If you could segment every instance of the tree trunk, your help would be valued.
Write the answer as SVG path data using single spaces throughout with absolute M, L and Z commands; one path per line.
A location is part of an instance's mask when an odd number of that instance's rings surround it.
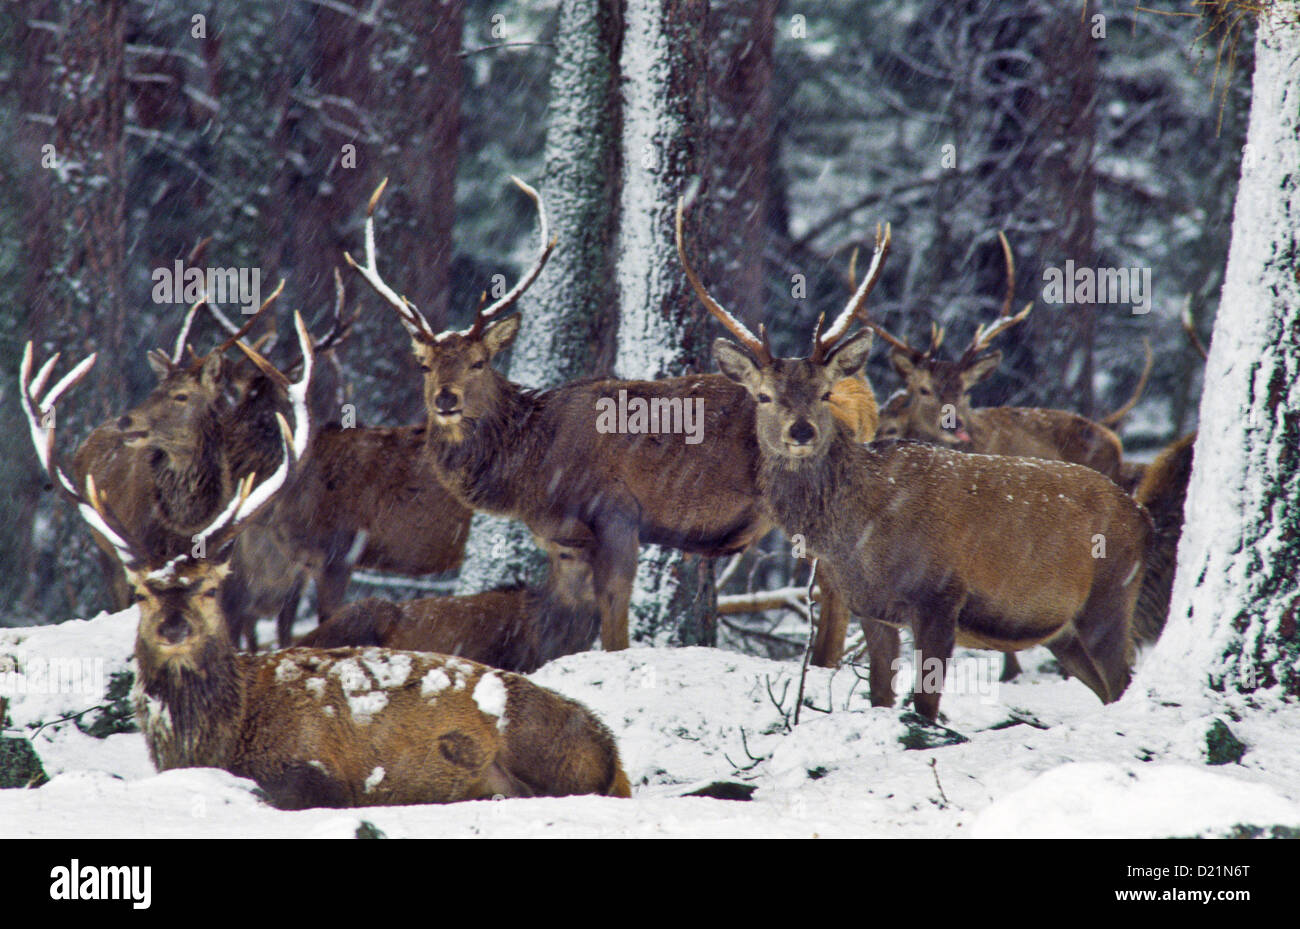
M 552 387 L 608 368 L 608 353 L 600 335 L 613 329 L 615 303 L 612 291 L 615 187 L 617 182 L 618 137 L 617 54 L 620 33 L 618 18 L 610 4 L 594 0 L 566 0 L 561 4 L 546 147 L 546 176 L 540 188 L 559 242 L 544 271 L 522 299 L 522 327 L 511 353 L 510 379 L 532 389 Z M 524 524 L 507 518 L 475 514 L 457 587 L 459 593 L 475 593 L 505 584 L 541 582 L 546 563 Z
M 1208 362 L 1177 571 L 1167 628 L 1133 688 L 1164 700 L 1203 701 L 1214 692 L 1228 697 L 1268 690 L 1293 698 L 1300 695 L 1300 586 L 1300 396 L 1300 265 L 1300 20 L 1292 4 L 1276 3 L 1259 18 L 1248 144 L 1237 195 L 1228 264 Z
M 704 0 L 650 0 L 627 6 L 621 62 L 624 81 L 623 155 L 618 270 L 620 322 L 614 368 L 620 377 L 649 380 L 708 369 L 706 315 L 698 310 L 674 251 L 674 213 L 677 200 L 702 174 L 707 161 L 703 147 L 707 131 L 707 67 L 705 41 L 708 5 Z M 708 560 L 653 546 L 642 546 L 629 620 L 631 639 L 645 643 L 711 644 L 715 640 L 713 575 Z M 707 227 L 703 209 L 695 211 L 696 252 L 709 252 L 698 244 L 698 230 Z

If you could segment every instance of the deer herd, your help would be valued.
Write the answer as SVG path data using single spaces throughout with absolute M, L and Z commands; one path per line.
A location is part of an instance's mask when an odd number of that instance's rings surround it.
M 734 337 L 713 342 L 717 372 L 641 382 L 598 377 L 535 392 L 512 382 L 492 366 L 520 331 L 517 303 L 556 247 L 540 195 L 516 179 L 540 215 L 540 252 L 517 284 L 458 331 L 439 331 L 379 273 L 374 224 L 382 183 L 365 210 L 363 262 L 345 261 L 398 316 L 423 375 L 426 423 L 408 427 L 318 426 L 308 399 L 317 365 L 348 333 L 340 281 L 331 331 L 316 341 L 294 314 L 300 362 L 282 372 L 245 338 L 280 290 L 241 328 L 220 318 L 227 338 L 200 358 L 187 345 L 201 301 L 190 308 L 172 351 L 148 354 L 159 384 L 142 404 L 96 428 L 74 454 L 70 478 L 55 454 L 55 406 L 94 366 L 93 354 L 48 388 L 59 355 L 35 369 L 31 342 L 21 360 L 21 399 L 38 457 L 56 491 L 76 505 L 104 556 L 118 608 L 139 605 L 134 704 L 155 767 L 214 766 L 254 779 L 273 803 L 284 808 L 449 802 L 497 796 L 632 795 L 612 734 L 588 709 L 521 676 L 564 654 L 630 646 L 628 615 L 640 545 L 650 542 L 708 556 L 741 552 L 777 527 L 815 559 L 820 615 L 811 659 L 824 667 L 840 663 L 850 615 L 861 622 L 869 659 L 871 703 L 891 707 L 900 628 L 908 627 L 918 652 L 947 666 L 956 645 L 1013 653 L 1041 643 L 1105 704 L 1117 700 L 1129 683 L 1135 647 L 1158 637 L 1167 607 L 1194 437 L 1181 439 L 1145 470 L 1126 461 L 1114 426 L 1138 398 L 1101 423 L 1061 410 L 971 406 L 970 391 L 1002 361 L 990 342 L 1030 313 L 1010 314 L 1015 271 L 1006 238 L 1007 294 L 1000 316 L 953 361 L 939 357 L 944 331 L 934 326 L 925 352 L 884 330 L 864 309 L 890 251 L 890 231 L 878 232 L 870 267 L 834 321 L 818 320 L 805 358 L 775 358 L 763 326 L 756 335 L 712 297 L 688 259 L 679 200 L 675 230 L 682 270 L 703 307 Z M 524 522 L 550 560 L 544 584 L 406 601 L 342 601 L 353 568 L 417 575 L 456 569 L 476 510 Z M 703 404 L 703 442 L 596 429 L 596 409 L 616 397 Z M 874 333 L 886 341 L 903 388 L 879 410 L 864 372 Z M 320 626 L 294 642 L 291 628 L 308 578 L 314 581 Z M 918 670 L 913 703 L 930 720 L 938 718 L 940 690 Z M 254 621 L 276 614 L 280 651 L 258 652 Z

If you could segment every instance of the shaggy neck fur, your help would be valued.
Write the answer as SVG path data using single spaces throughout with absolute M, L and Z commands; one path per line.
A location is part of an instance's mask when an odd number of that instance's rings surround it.
M 194 446 L 181 452 L 164 449 L 156 449 L 150 461 L 156 488 L 155 495 L 164 519 L 171 527 L 181 534 L 188 534 L 204 527 L 216 514 L 229 495 L 229 470 L 220 453 L 220 426 L 217 417 L 206 417 L 199 429 Z
M 229 643 L 213 637 L 200 644 L 185 663 L 178 659 L 159 664 L 156 655 L 139 636 L 136 645 L 137 676 L 135 698 L 137 716 L 155 766 L 160 770 L 181 767 L 227 767 L 231 761 L 238 731 L 244 715 L 243 692 L 243 669 L 239 657 Z
M 499 513 L 510 511 L 514 505 L 512 486 L 517 483 L 516 464 L 525 456 L 528 441 L 549 442 L 549 438 L 533 426 L 543 408 L 542 393 L 527 390 L 500 378 L 501 400 L 490 410 L 476 419 L 465 418 L 454 428 L 440 425 L 432 414 L 428 419 L 427 440 L 434 467 L 446 487 L 467 507 Z
M 758 479 L 759 488 L 777 522 L 787 535 L 803 534 L 814 552 L 821 548 L 825 528 L 834 525 L 837 511 L 836 498 L 838 491 L 850 491 L 857 481 L 853 459 L 860 447 L 842 430 L 837 429 L 824 454 L 804 459 L 795 459 L 762 451 Z

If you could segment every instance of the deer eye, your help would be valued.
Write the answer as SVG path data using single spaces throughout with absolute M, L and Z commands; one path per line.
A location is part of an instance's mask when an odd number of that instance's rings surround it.
M 480 360 L 470 365 L 471 369 L 476 370 L 482 369 L 485 365 L 484 361 Z
M 764 393 L 759 393 L 757 397 L 757 403 L 768 403 L 772 402 L 772 398 L 768 394 Z
M 830 391 L 826 391 L 820 399 L 824 402 L 828 402 L 832 400 L 832 395 Z
M 144 594 L 138 592 L 133 594 L 132 601 L 135 603 L 142 603 L 146 598 Z
M 920 395 L 928 397 L 933 395 L 930 389 L 922 387 L 919 390 Z
M 174 395 L 173 399 L 177 402 L 186 402 L 188 399 L 188 395 L 184 393 L 181 393 Z
M 202 596 L 206 598 L 215 598 L 217 595 L 217 588 L 211 588 L 203 592 Z
M 419 365 L 419 369 L 426 374 L 432 370 L 427 364 L 421 363 Z

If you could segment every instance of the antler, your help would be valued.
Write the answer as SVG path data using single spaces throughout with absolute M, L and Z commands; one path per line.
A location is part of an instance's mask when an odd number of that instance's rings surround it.
M 517 177 L 511 176 L 511 180 L 532 200 L 538 209 L 541 245 L 538 256 L 534 263 L 524 274 L 513 288 L 487 308 L 480 307 L 470 328 L 462 334 L 471 338 L 478 336 L 487 324 L 505 313 L 529 287 L 541 272 L 557 242 L 556 236 L 549 236 L 549 224 L 543 201 L 535 189 Z
M 822 333 L 823 318 L 819 317 L 814 333 L 810 361 L 822 362 L 826 355 L 844 336 L 855 319 L 867 322 L 866 316 L 861 310 L 878 280 L 891 244 L 892 234 L 891 225 L 885 224 L 883 237 L 878 223 L 872 260 L 866 275 L 830 328 Z M 855 276 L 856 251 L 851 259 L 850 280 Z
M 435 334 L 428 322 L 415 305 L 395 291 L 384 282 L 377 268 L 374 227 L 374 210 L 388 183 L 386 176 L 375 190 L 368 203 L 364 232 L 366 266 L 360 266 L 346 250 L 343 257 L 351 267 L 358 271 L 377 293 L 396 310 L 405 328 L 413 338 L 433 339 Z
M 1033 301 L 1029 302 L 1022 311 L 1014 316 L 1010 315 L 1014 294 L 1015 280 L 1014 260 L 1011 249 L 1005 236 L 1000 230 L 998 235 L 1004 254 L 1007 270 L 1007 292 L 998 318 L 988 329 L 982 324 L 978 325 L 970 344 L 963 353 L 957 364 L 966 365 L 987 348 L 994 338 L 1025 319 L 1033 307 Z
M 82 361 L 38 399 L 60 356 L 57 352 L 39 370 L 33 380 L 31 375 L 33 360 L 33 343 L 29 341 L 25 347 L 20 366 L 19 383 L 20 404 L 28 421 L 31 438 L 41 463 L 56 489 L 76 505 L 84 519 L 113 546 L 124 565 L 132 565 L 140 560 L 136 550 L 120 532 L 111 527 L 99 510 L 93 478 L 87 477 L 88 494 L 83 496 L 54 460 L 55 406 L 64 394 L 83 379 L 95 362 L 98 354 L 92 354 Z
M 360 307 L 351 316 L 345 319 L 343 314 L 345 307 L 345 292 L 340 272 L 336 267 L 333 271 L 336 297 L 332 318 L 331 328 L 322 338 L 315 343 L 315 352 L 320 353 L 330 351 L 343 341 L 350 332 L 352 326 L 360 316 Z
M 1192 295 L 1188 293 L 1180 316 L 1181 324 L 1194 350 L 1199 354 L 1203 361 L 1208 361 L 1208 350 L 1197 332 L 1191 311 L 1192 301 Z
M 314 352 L 310 335 L 300 313 L 295 312 L 294 324 L 303 358 L 303 368 L 299 380 L 290 384 L 287 391 L 294 419 L 292 430 L 282 414 L 275 413 L 280 429 L 284 456 L 278 469 L 268 478 L 254 488 L 255 475 L 250 473 L 241 481 L 235 497 L 215 519 L 195 537 L 196 543 L 200 541 L 218 551 L 235 537 L 243 525 L 251 519 L 268 503 L 284 484 L 293 462 L 301 459 L 307 450 L 310 433 L 310 423 L 307 396 L 314 367 Z M 160 571 L 167 571 L 173 565 L 190 556 L 186 555 L 174 560 Z M 239 343 L 246 352 L 253 351 Z
M 677 250 L 687 278 L 700 301 L 709 311 L 754 357 L 762 366 L 774 362 L 765 328 L 760 323 L 759 336 L 755 336 L 751 330 L 714 300 L 702 283 L 687 259 L 683 239 L 683 222 L 684 200 L 679 195 L 675 225 Z

